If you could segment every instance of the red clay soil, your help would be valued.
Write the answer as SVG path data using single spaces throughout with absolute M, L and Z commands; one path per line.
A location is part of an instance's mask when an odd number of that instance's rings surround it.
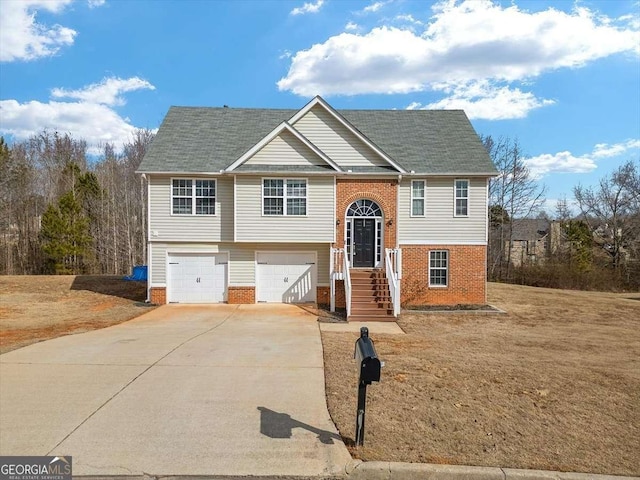
M 0 276 L 0 353 L 4 353 L 27 345 L 60 336 L 92 330 L 123 322 L 140 315 L 150 309 L 144 302 L 146 295 L 146 283 L 125 281 L 119 276 Z

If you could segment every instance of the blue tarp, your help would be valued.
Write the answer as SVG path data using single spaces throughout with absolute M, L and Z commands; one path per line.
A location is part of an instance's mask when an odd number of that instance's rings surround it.
M 147 281 L 147 265 L 141 265 L 139 266 L 134 266 L 133 269 L 132 275 L 130 275 L 123 277 L 124 280 L 137 281 Z

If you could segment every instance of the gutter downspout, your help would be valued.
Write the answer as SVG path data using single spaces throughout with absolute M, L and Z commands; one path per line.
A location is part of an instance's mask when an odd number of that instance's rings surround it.
M 150 232 L 150 183 L 145 173 L 141 173 L 141 184 L 145 181 L 147 182 L 147 197 L 146 201 L 147 217 L 147 223 L 145 243 L 146 243 L 146 249 L 147 275 L 147 294 L 145 302 L 147 304 L 151 304 L 150 293 L 150 288 L 152 271 L 151 266 L 151 255 Z

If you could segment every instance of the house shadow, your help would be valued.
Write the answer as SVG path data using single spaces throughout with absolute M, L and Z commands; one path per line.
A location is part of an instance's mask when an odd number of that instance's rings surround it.
M 123 280 L 122 276 L 112 275 L 77 275 L 74 279 L 69 290 L 80 291 L 88 291 L 100 294 L 118 297 L 138 302 L 144 302 L 146 298 L 146 289 L 147 285 L 146 281 L 129 281 Z
M 274 411 L 265 407 L 257 407 L 260 412 L 260 433 L 270 438 L 279 439 L 287 439 L 291 438 L 293 428 L 302 428 L 318 435 L 318 440 L 324 444 L 333 444 L 334 440 L 343 441 L 340 436 L 332 432 L 320 429 L 294 419 L 288 414 Z

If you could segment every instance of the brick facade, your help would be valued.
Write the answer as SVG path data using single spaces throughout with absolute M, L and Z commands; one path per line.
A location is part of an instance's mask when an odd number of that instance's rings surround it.
M 384 248 L 396 248 L 397 196 L 398 183 L 396 179 L 357 179 L 337 178 L 336 183 L 336 220 L 340 222 L 336 229 L 336 242 L 333 246 L 337 248 L 344 248 L 345 226 L 345 216 L 347 208 L 355 201 L 361 199 L 368 199 L 377 203 L 383 211 L 384 233 Z
M 255 287 L 249 286 L 228 286 L 228 304 L 255 304 Z
M 402 251 L 402 260 L 401 301 L 403 305 L 446 305 L 469 304 L 486 304 L 486 246 L 436 245 L 423 246 L 419 245 L 401 245 Z M 429 287 L 429 254 L 430 250 L 447 250 L 449 255 L 448 287 Z
M 318 286 L 317 288 L 317 292 L 316 303 L 319 305 L 326 306 L 330 305 L 330 287 Z
M 163 305 L 167 303 L 166 296 L 166 287 L 152 287 L 150 290 L 150 303 L 158 305 Z

